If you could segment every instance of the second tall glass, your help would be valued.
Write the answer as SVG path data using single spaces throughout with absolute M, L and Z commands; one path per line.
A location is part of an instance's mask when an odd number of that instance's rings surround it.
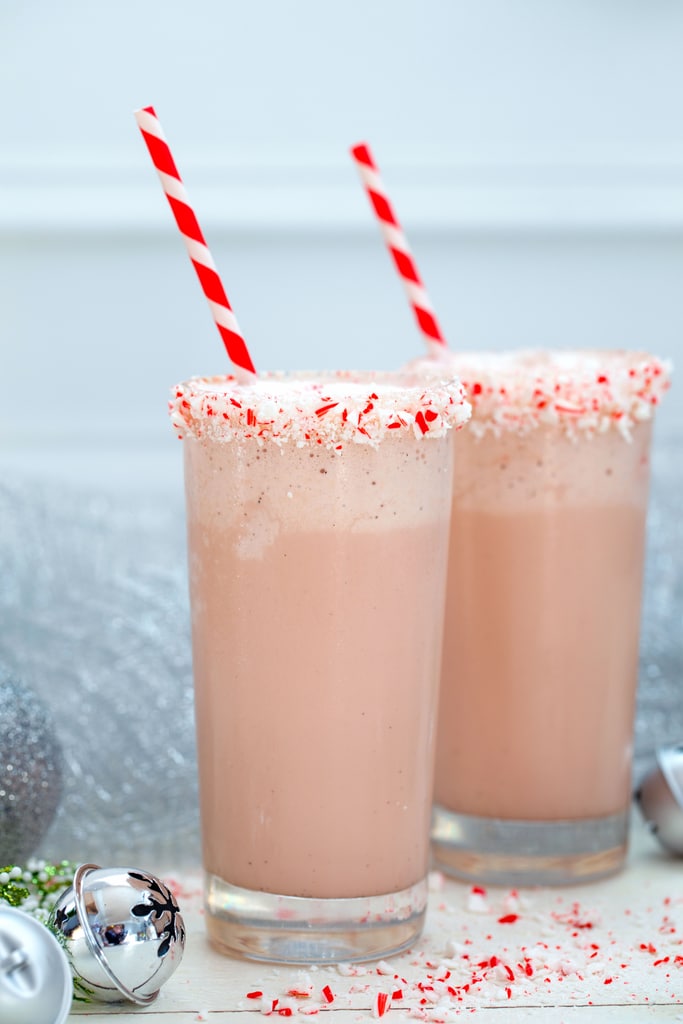
M 461 375 L 473 399 L 473 420 L 457 442 L 435 791 L 434 848 L 437 864 L 452 874 L 475 881 L 510 884 L 558 884 L 610 874 L 621 866 L 625 857 L 631 793 L 631 767 L 652 414 L 667 385 L 666 368 L 656 359 L 636 352 L 564 352 L 454 355 L 448 366 Z

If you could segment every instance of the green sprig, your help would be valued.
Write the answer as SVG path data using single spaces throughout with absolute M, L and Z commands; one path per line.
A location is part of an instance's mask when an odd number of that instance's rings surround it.
M 76 868 L 76 863 L 65 860 L 55 863 L 50 863 L 43 860 L 29 860 L 25 866 L 10 864 L 0 868 L 0 902 L 5 901 L 9 906 L 23 910 L 43 923 L 47 924 L 51 910 L 64 889 L 71 885 Z

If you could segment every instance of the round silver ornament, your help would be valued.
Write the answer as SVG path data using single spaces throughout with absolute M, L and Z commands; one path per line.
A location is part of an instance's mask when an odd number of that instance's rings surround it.
M 635 794 L 635 798 L 650 829 L 666 849 L 675 854 L 683 855 L 683 745 L 660 747 L 656 753 L 657 761 L 656 766 L 645 777 Z
M 59 804 L 62 790 L 62 762 L 61 751 L 46 708 L 34 694 L 15 679 L 0 671 L 0 865 L 23 861 L 33 853 L 49 827 Z
M 22 911 L 0 906 L 0 1021 L 15 1024 L 63 1024 L 70 1012 L 73 992 L 72 976 L 67 959 L 56 938 L 39 922 Z
M 185 927 L 175 899 L 165 884 L 148 872 L 127 868 L 101 868 L 93 864 L 84 864 L 77 869 L 72 886 L 63 893 L 53 908 L 51 926 L 63 945 L 70 960 L 75 986 L 80 995 L 97 1001 L 112 1002 L 127 1000 L 143 1005 L 153 1002 L 160 988 L 181 962 L 185 941 Z

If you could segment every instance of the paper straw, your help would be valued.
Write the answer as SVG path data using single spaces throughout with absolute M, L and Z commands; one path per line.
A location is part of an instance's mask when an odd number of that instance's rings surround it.
M 405 235 L 395 214 L 368 145 L 363 143 L 351 147 L 351 153 L 356 163 L 360 176 L 378 220 L 379 227 L 403 284 L 407 296 L 427 345 L 433 353 L 443 352 L 447 344 L 436 319 L 432 305 L 421 279 Z
M 220 278 L 179 174 L 161 126 L 153 107 L 149 106 L 135 111 L 135 117 L 175 219 L 230 360 L 235 368 L 236 376 L 244 381 L 252 379 L 256 371 Z

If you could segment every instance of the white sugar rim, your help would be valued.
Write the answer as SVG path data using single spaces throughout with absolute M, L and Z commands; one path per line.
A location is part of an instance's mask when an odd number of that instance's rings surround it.
M 451 375 L 426 380 L 423 374 L 412 372 L 339 371 L 314 373 L 269 374 L 242 385 L 231 377 L 194 378 L 177 385 L 170 403 L 171 420 L 182 438 L 188 434 L 222 440 L 254 438 L 282 443 L 293 441 L 298 444 L 322 444 L 328 447 L 342 447 L 344 443 L 376 444 L 383 438 L 409 432 L 416 437 L 439 437 L 449 429 L 461 427 L 470 417 L 471 409 L 459 380 Z
M 558 425 L 570 434 L 603 432 L 613 426 L 627 437 L 636 423 L 650 419 L 670 384 L 671 364 L 649 353 L 630 350 L 562 350 L 527 350 L 492 352 L 445 352 L 436 360 L 423 359 L 416 363 L 428 377 L 454 371 L 461 377 L 473 407 L 471 430 L 475 433 L 513 431 L 524 432 L 537 426 Z

